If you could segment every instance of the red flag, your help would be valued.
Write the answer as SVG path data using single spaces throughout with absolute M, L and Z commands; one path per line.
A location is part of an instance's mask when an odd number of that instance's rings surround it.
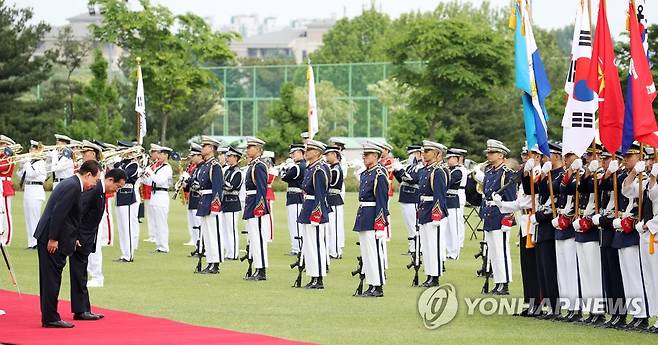
M 632 84 L 632 93 L 633 115 L 634 132 L 636 140 L 653 147 L 658 146 L 658 137 L 654 132 L 658 131 L 658 128 L 653 110 L 652 103 L 656 97 L 656 89 L 649 66 L 647 55 L 644 49 L 641 34 L 641 30 L 635 10 L 634 2 L 630 1 L 629 7 L 630 25 L 630 48 L 631 62 L 630 66 L 631 72 L 629 77 Z
M 588 86 L 593 90 L 598 93 L 599 99 L 599 126 L 600 140 L 609 152 L 615 152 L 620 148 L 622 140 L 623 121 L 624 113 L 624 103 L 618 73 L 617 67 L 614 62 L 614 45 L 612 41 L 607 19 L 606 8 L 606 2 L 602 0 L 599 5 L 597 28 L 595 33 L 591 61 L 588 76 Z

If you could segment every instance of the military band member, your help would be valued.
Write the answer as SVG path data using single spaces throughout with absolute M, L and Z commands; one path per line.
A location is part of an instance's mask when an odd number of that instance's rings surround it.
M 16 144 L 14 140 L 4 135 L 0 135 L 0 193 L 0 241 L 3 241 L 3 245 L 8 245 L 11 243 L 13 227 L 13 221 L 11 211 L 11 204 L 13 197 L 15 194 L 12 181 L 14 172 L 14 164 L 9 164 L 9 158 L 15 154 L 9 146 Z
M 153 231 L 155 235 L 156 252 L 165 253 L 169 253 L 169 232 L 168 219 L 170 198 L 168 191 L 172 183 L 173 175 L 173 171 L 168 161 L 173 150 L 165 146 L 161 146 L 157 156 L 157 166 L 146 168 L 142 178 L 144 184 L 152 186 L 152 197 L 148 204 L 149 214 L 148 225 L 153 224 Z
M 510 151 L 501 141 L 490 139 L 487 143 L 486 155 L 489 165 L 484 173 L 483 184 L 483 199 L 479 217 L 483 220 L 483 228 L 487 245 L 488 257 L 493 273 L 493 278 L 495 286 L 491 293 L 498 295 L 509 295 L 509 284 L 512 280 L 512 271 L 509 242 L 510 238 L 509 233 L 514 221 L 512 214 L 502 212 L 496 205 L 494 199 L 495 194 L 502 201 L 513 201 L 516 197 L 516 190 L 515 185 L 509 183 L 513 172 L 503 162 Z M 504 190 L 499 190 L 505 186 Z
M 190 161 L 186 171 L 184 172 L 182 177 L 183 181 L 183 190 L 188 196 L 187 210 L 188 226 L 188 230 L 190 234 L 190 241 L 194 244 L 196 248 L 189 256 L 193 256 L 197 255 L 200 247 L 201 231 L 201 219 L 197 215 L 197 211 L 200 195 L 198 192 L 198 188 L 191 188 L 193 184 L 197 179 L 199 168 L 203 161 L 201 153 L 202 148 L 200 144 L 192 143 L 190 147 Z
M 431 287 L 439 285 L 439 279 L 443 271 L 443 260 L 441 251 L 443 238 L 440 228 L 446 223 L 450 213 L 447 207 L 447 186 L 449 182 L 449 172 L 442 165 L 443 154 L 447 149 L 444 145 L 424 139 L 423 144 L 423 158 L 426 166 L 419 173 L 419 192 L 418 221 L 420 228 L 420 238 L 424 269 L 428 279 L 420 287 Z
M 150 210 L 148 204 L 149 204 L 153 194 L 152 185 L 144 182 L 142 178 L 140 185 L 140 190 L 142 198 L 142 202 L 140 203 L 140 207 L 138 216 L 140 223 L 145 214 L 149 221 L 151 217 L 149 213 Z M 157 169 L 160 164 L 159 162 L 160 146 L 152 143 L 149 150 L 149 167 L 154 170 Z M 155 231 L 156 229 L 152 221 L 147 222 L 148 237 L 143 241 L 155 243 L 156 236 Z
M 127 178 L 125 185 L 117 191 L 116 200 L 118 232 L 121 251 L 121 255 L 117 262 L 126 263 L 134 261 L 134 253 L 138 246 L 139 234 L 138 210 L 140 201 L 135 186 L 138 181 L 141 170 L 136 158 L 131 156 L 127 156 L 114 166 L 126 172 Z M 126 149 L 134 146 L 134 142 L 120 141 L 117 145 Z
M 113 220 L 114 208 L 112 200 L 115 196 L 116 192 L 112 193 L 106 193 L 105 204 L 105 209 L 102 221 L 99 226 L 99 241 L 102 246 L 113 246 L 114 240 L 114 224 Z M 100 148 L 101 152 L 97 154 L 97 160 L 101 161 L 101 164 L 104 172 L 109 171 L 112 167 L 107 160 L 103 160 L 102 153 L 106 151 L 115 150 L 117 146 L 97 140 L 93 140 L 93 144 Z M 91 281 L 88 285 L 95 282 Z M 83 157 L 85 154 L 83 151 Z
M 331 210 L 327 232 L 327 248 L 330 258 L 338 259 L 342 257 L 343 250 L 345 243 L 344 220 L 344 200 L 341 193 L 344 189 L 344 175 L 341 166 L 341 155 L 339 147 L 335 146 L 328 146 L 324 152 L 327 163 L 330 167 L 330 176 L 329 187 L 327 197 L 327 202 Z
M 224 190 L 222 202 L 223 232 L 223 236 L 225 247 L 225 255 L 228 260 L 237 260 L 239 257 L 239 241 L 240 233 L 238 227 L 239 214 L 241 210 L 241 206 L 239 198 L 239 192 L 243 182 L 243 173 L 238 165 L 243 153 L 230 146 L 225 154 L 227 166 L 224 172 Z
M 385 281 L 384 253 L 382 244 L 386 237 L 385 231 L 388 220 L 388 178 L 386 170 L 378 163 L 381 156 L 382 148 L 373 143 L 367 142 L 363 144 L 363 161 L 365 168 L 360 174 L 359 195 L 359 205 L 353 230 L 358 233 L 363 266 L 362 270 L 365 275 L 365 280 L 368 285 L 368 289 L 362 293 L 360 297 L 384 297 L 383 287 Z
M 458 259 L 463 242 L 464 234 L 464 218 L 465 196 L 465 189 L 468 173 L 461 162 L 466 151 L 462 149 L 454 148 L 450 148 L 446 154 L 447 164 L 450 170 L 447 205 L 449 214 L 448 218 L 448 224 L 445 238 L 446 248 L 446 257 L 449 259 Z
M 422 147 L 419 145 L 411 145 L 407 147 L 408 158 L 405 167 L 398 160 L 393 164 L 394 175 L 400 184 L 399 197 L 400 208 L 404 222 L 408 232 L 408 249 L 407 254 L 414 254 L 416 246 L 414 242 L 417 240 L 416 234 L 418 222 L 417 219 L 417 208 L 419 200 L 418 177 L 419 170 L 424 167 L 421 155 Z
M 304 287 L 310 289 L 324 289 L 323 278 L 327 273 L 327 252 L 325 236 L 326 227 L 330 216 L 330 209 L 327 203 L 327 193 L 329 188 L 330 176 L 329 168 L 323 161 L 321 157 L 327 145 L 309 138 L 306 144 L 305 159 L 308 164 L 304 172 L 304 178 L 300 187 L 304 193 L 304 201 L 297 221 L 300 225 L 302 232 L 302 250 L 307 275 L 311 277 L 311 281 Z
M 47 177 L 46 164 L 45 160 L 39 157 L 32 158 L 28 157 L 21 163 L 21 168 L 18 173 L 21 178 L 20 183 L 24 190 L 24 197 L 23 204 L 27 235 L 28 242 L 27 247 L 31 249 L 36 249 L 37 242 L 33 235 L 40 217 L 42 205 L 45 200 L 45 193 L 43 184 Z M 29 152 L 34 155 L 39 154 L 42 150 L 42 145 L 37 141 L 31 140 L 30 143 L 31 144 Z
M 71 176 L 73 176 L 75 168 L 74 159 L 74 152 L 71 146 L 73 143 L 73 139 L 65 135 L 55 134 L 56 144 L 59 148 L 51 152 L 51 169 L 53 176 L 53 190 L 59 182 Z
M 345 150 L 346 144 L 342 139 L 338 138 L 331 138 L 330 141 L 333 145 L 337 147 L 340 154 L 341 155 L 340 160 L 340 166 L 344 177 L 347 176 L 348 168 L 348 164 L 346 160 L 343 158 L 345 158 L 343 152 Z M 345 184 L 343 184 L 341 192 L 341 196 L 345 201 L 345 195 L 346 191 L 345 188 Z
M 273 210 L 275 200 L 276 196 L 273 190 L 273 184 L 275 180 L 279 175 L 279 171 L 275 168 L 274 164 L 274 160 L 275 156 L 274 152 L 266 150 L 263 153 L 261 157 L 263 162 L 266 164 L 268 176 L 267 177 L 267 184 L 266 199 L 270 210 Z M 269 232 L 267 238 L 268 242 L 273 242 L 274 224 L 274 213 L 270 212 L 266 217 L 269 225 Z M 243 171 L 247 171 L 244 168 Z
M 267 242 L 267 236 L 269 232 L 269 226 L 266 215 L 271 212 L 269 205 L 266 198 L 267 186 L 267 168 L 260 158 L 263 152 L 264 141 L 255 137 L 249 137 L 247 140 L 247 147 L 246 154 L 250 161 L 245 176 L 246 199 L 243 214 L 243 219 L 246 220 L 246 226 L 248 234 L 248 241 L 250 245 L 250 256 L 253 260 L 253 264 L 256 269 L 252 276 L 244 279 L 255 281 L 266 280 L 266 270 L 268 266 Z
M 197 216 L 201 217 L 201 229 L 207 263 L 207 267 L 200 272 L 202 274 L 219 274 L 219 264 L 224 261 L 223 241 L 221 227 L 222 229 L 222 221 L 220 214 L 222 206 L 221 203 L 223 193 L 224 181 L 222 169 L 219 162 L 215 157 L 217 150 L 222 143 L 209 136 L 202 136 L 202 154 L 204 161 L 199 167 L 199 171 L 197 175 L 198 189 L 200 196 L 197 211 Z
M 293 144 L 290 147 L 290 159 L 286 163 L 280 173 L 282 180 L 288 184 L 286 196 L 286 206 L 288 214 L 288 226 L 291 245 L 290 255 L 297 255 L 301 249 L 301 240 L 299 240 L 301 233 L 301 229 L 297 220 L 301 211 L 301 206 L 303 203 L 303 193 L 301 186 L 304 179 L 305 171 L 307 163 L 304 159 L 305 145 Z

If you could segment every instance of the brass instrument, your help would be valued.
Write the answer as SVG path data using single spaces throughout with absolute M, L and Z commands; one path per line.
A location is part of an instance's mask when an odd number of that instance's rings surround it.
M 38 145 L 38 151 L 32 152 L 28 152 L 21 154 L 15 154 L 12 156 L 7 157 L 7 164 L 14 165 L 12 164 L 17 164 L 25 160 L 46 159 L 48 153 L 43 150 L 43 145 Z M 23 147 L 19 144 L 11 146 L 18 146 L 20 151 Z
M 475 167 L 469 172 L 469 176 L 470 176 L 474 177 L 477 172 L 483 172 L 484 174 L 484 171 L 489 164 L 487 161 L 475 165 Z M 473 179 L 477 182 L 476 189 L 479 194 L 483 194 L 484 193 L 483 182 L 479 181 L 478 182 L 475 178 Z
M 145 152 L 143 146 L 134 146 L 134 147 L 110 150 L 103 152 L 103 156 L 102 163 L 106 163 L 112 159 L 119 157 L 122 159 L 131 159 L 140 158 Z
M 5 148 L 9 148 L 14 154 L 18 154 L 18 153 L 22 152 L 23 148 L 22 145 L 18 144 L 14 144 L 12 145 L 8 145 L 0 149 L 0 154 L 2 154 L 2 150 Z

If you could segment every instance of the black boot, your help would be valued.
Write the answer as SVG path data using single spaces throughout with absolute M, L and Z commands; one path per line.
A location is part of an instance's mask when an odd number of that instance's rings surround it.
M 311 277 L 311 279 L 304 287 L 305 289 L 309 289 L 313 287 L 312 286 L 316 284 L 316 282 L 317 278 L 315 277 Z
M 508 283 L 503 283 L 499 284 L 498 290 L 493 291 L 492 295 L 509 295 L 509 292 Z
M 605 322 L 605 318 L 604 314 L 594 314 L 590 315 L 592 316 L 590 320 L 585 324 L 590 325 L 597 327 L 601 325 Z
M 201 271 L 198 273 L 203 274 L 209 274 L 209 271 L 212 266 L 211 262 L 210 264 L 209 262 L 206 267 Z
M 440 277 L 437 276 L 433 277 L 430 283 L 430 287 L 440 286 L 439 285 L 439 278 Z
M 618 315 L 614 317 L 608 325 L 607 328 L 622 329 L 626 327 L 626 315 Z
M 208 266 L 200 273 L 203 274 L 218 274 L 219 272 L 219 263 L 211 263 L 213 264 L 208 264 Z
M 428 285 L 431 281 L 433 277 L 428 275 L 426 281 L 425 281 L 421 284 L 417 287 L 429 287 Z
M 632 322 L 628 324 L 626 328 L 627 330 L 642 331 L 646 331 L 649 327 L 648 322 L 648 318 L 644 317 L 646 318 L 634 318 Z
M 370 293 L 371 297 L 384 297 L 383 288 L 382 286 L 376 286 L 372 292 Z
M 370 293 L 374 290 L 375 287 L 372 285 L 368 285 L 368 288 L 359 295 L 356 296 L 359 297 L 369 297 Z
M 501 284 L 500 283 L 496 283 L 493 288 L 494 289 L 490 289 L 486 294 L 495 295 L 497 291 L 501 288 Z
M 582 315 L 579 311 L 573 310 L 575 311 L 571 311 L 570 313 L 564 321 L 569 322 L 575 322 L 580 319 L 581 319 Z
M 310 287 L 312 289 L 324 289 L 323 283 L 323 279 L 322 277 L 318 277 L 316 278 L 315 279 L 315 284 Z
M 253 281 L 257 281 L 266 280 L 266 273 L 265 268 L 257 268 L 254 273 L 253 275 L 246 279 L 246 280 Z

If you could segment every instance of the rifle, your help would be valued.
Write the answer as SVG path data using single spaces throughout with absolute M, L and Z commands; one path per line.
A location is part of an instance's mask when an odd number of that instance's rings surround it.
M 485 241 L 479 241 L 480 249 L 478 253 L 474 255 L 474 258 L 477 259 L 482 258 L 482 261 L 481 268 L 476 271 L 478 277 L 484 277 L 486 269 L 487 262 L 486 261 L 487 259 L 485 255 L 487 245 Z
M 250 255 L 250 245 L 248 239 L 247 242 L 245 249 L 246 252 L 245 255 L 239 258 L 240 262 L 242 262 L 245 260 L 249 261 L 248 262 L 248 268 L 244 278 L 249 278 L 252 274 L 252 267 L 253 259 Z M 249 232 L 245 231 L 241 231 L 242 234 L 246 234 Z
M 363 292 L 363 285 L 365 277 L 365 275 L 363 272 L 363 260 L 362 256 L 357 256 L 357 266 L 355 270 L 350 273 L 353 277 L 357 275 L 359 275 L 359 283 L 353 296 L 358 296 L 362 294 Z M 356 242 L 357 245 L 360 245 L 360 242 Z
M 414 276 L 412 282 L 412 286 L 418 286 L 419 280 L 419 270 L 421 265 L 420 252 L 419 233 L 418 229 L 418 225 L 416 225 L 416 230 L 415 237 L 409 237 L 408 240 L 413 240 L 415 249 L 410 263 L 406 265 L 407 269 L 411 269 L 413 266 L 414 272 Z
M 197 253 L 196 254 L 198 259 L 195 271 L 194 273 L 200 273 L 202 270 L 202 259 L 204 255 L 205 251 L 205 247 L 203 241 L 202 235 L 200 230 L 199 235 L 199 237 L 196 244 L 197 245 L 196 249 Z
M 485 294 L 489 293 L 489 280 L 493 274 L 492 273 L 490 263 L 487 261 L 489 260 L 488 255 L 488 248 L 485 241 L 481 241 L 482 255 L 483 266 L 477 273 L 486 278 L 481 291 L 484 295 Z
M 292 269 L 296 268 L 298 269 L 298 273 L 297 277 L 292 286 L 293 288 L 297 288 L 301 287 L 302 275 L 303 272 L 305 268 L 305 263 L 303 259 L 302 251 L 300 249 L 300 251 L 297 255 L 296 260 L 294 263 L 290 264 L 290 268 Z M 304 239 L 300 236 L 295 236 L 294 239 L 300 241 L 300 248 L 302 248 L 303 240 Z

